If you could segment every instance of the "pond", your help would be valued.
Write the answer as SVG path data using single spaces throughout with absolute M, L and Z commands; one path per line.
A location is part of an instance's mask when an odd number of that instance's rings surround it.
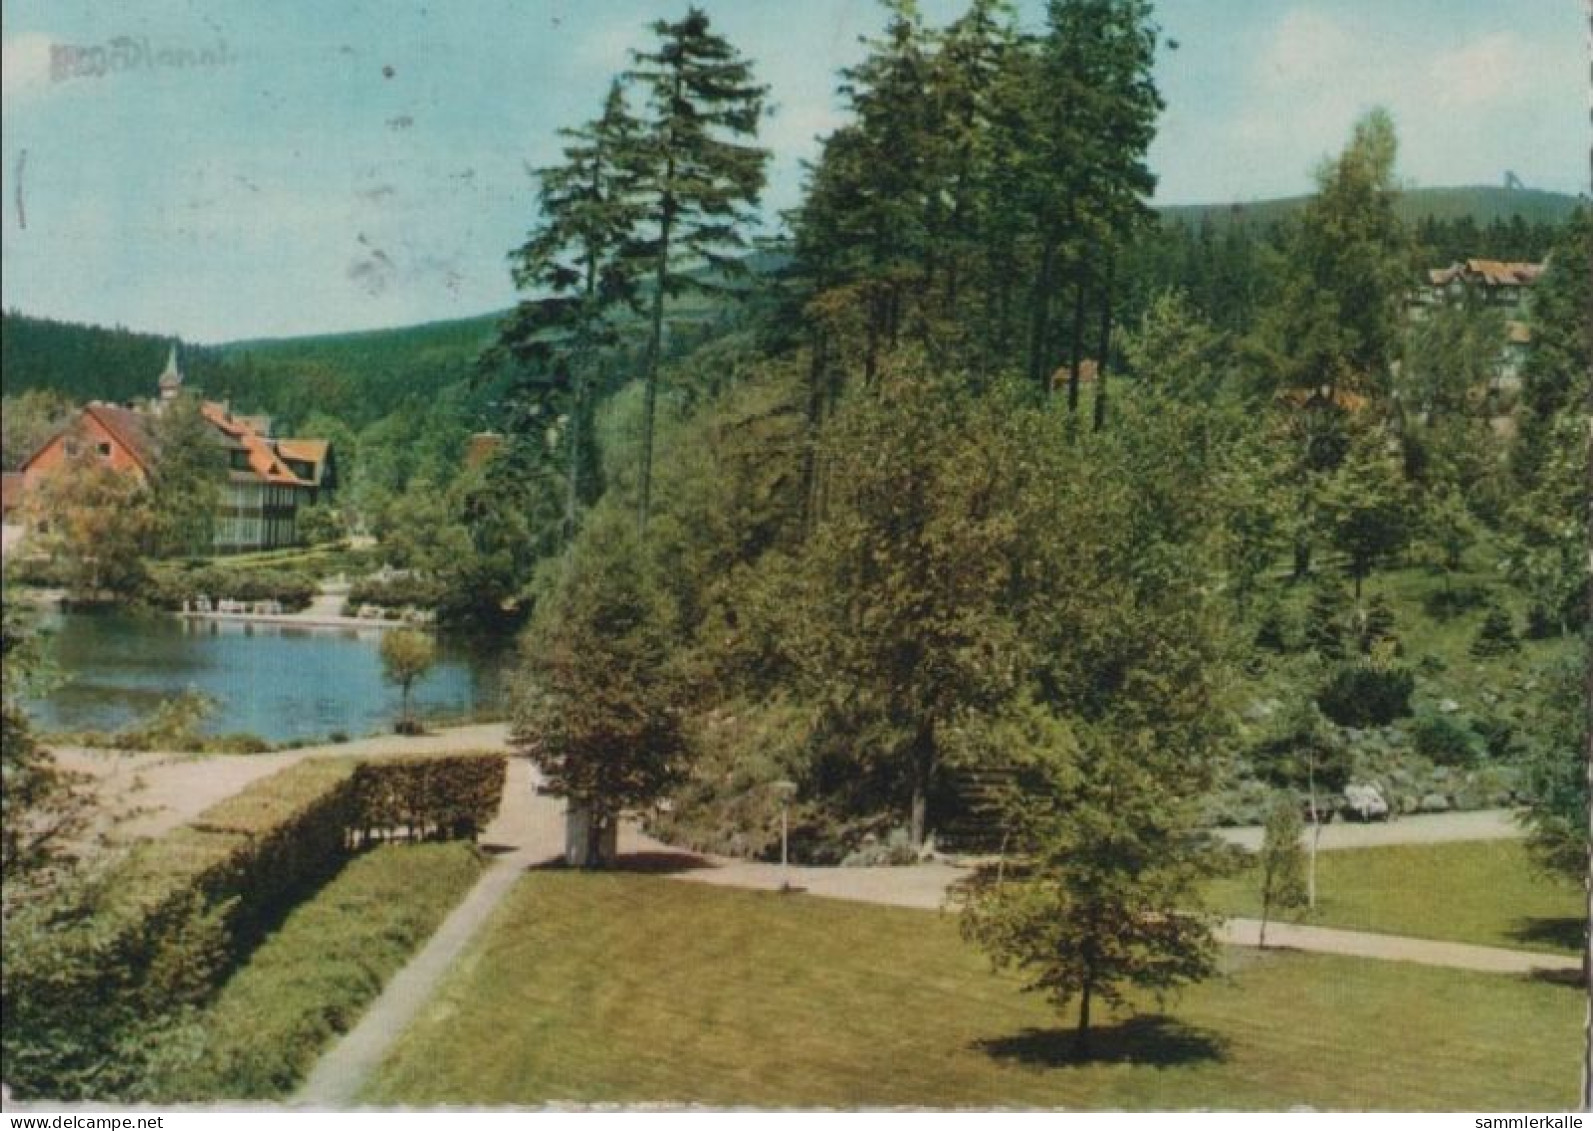
M 47 635 L 47 654 L 53 666 L 54 685 L 28 708 L 37 726 L 47 731 L 114 731 L 153 711 L 163 699 L 192 688 L 214 700 L 217 706 L 202 728 L 209 733 L 250 733 L 274 743 L 344 734 L 353 738 L 390 729 L 399 709 L 399 689 L 384 680 L 378 652 L 381 628 L 330 628 L 192 620 L 157 614 L 55 611 L 40 615 L 36 626 Z M 414 687 L 414 705 L 421 718 L 460 718 L 502 712 L 502 674 L 514 657 L 510 641 L 439 637 L 438 661 Z

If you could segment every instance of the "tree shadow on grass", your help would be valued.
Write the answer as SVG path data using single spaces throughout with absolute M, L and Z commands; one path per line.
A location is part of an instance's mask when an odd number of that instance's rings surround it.
M 1227 1041 L 1218 1035 L 1165 1016 L 1134 1017 L 1118 1024 L 1094 1027 L 1091 1032 L 1089 1056 L 1081 1057 L 1078 1052 L 1074 1028 L 1026 1029 L 1017 1035 L 974 1041 L 974 1046 L 992 1058 L 1047 1068 L 1077 1067 L 1087 1064 L 1142 1064 L 1162 1067 L 1206 1061 L 1226 1060 Z
M 1509 932 L 1511 938 L 1522 943 L 1554 946 L 1574 951 L 1582 948 L 1588 926 L 1587 919 L 1580 917 L 1530 917 L 1515 919 Z
M 1584 988 L 1587 983 L 1581 968 L 1559 969 L 1541 967 L 1533 970 L 1528 976 L 1531 981 L 1577 989 Z
M 669 875 L 711 868 L 715 866 L 711 860 L 687 851 L 643 851 L 619 854 L 611 870 L 630 873 Z
M 596 874 L 611 873 L 669 875 L 716 867 L 712 860 L 686 851 L 644 851 L 620 854 L 609 866 L 593 870 Z M 570 870 L 564 856 L 560 855 L 531 866 L 534 870 Z

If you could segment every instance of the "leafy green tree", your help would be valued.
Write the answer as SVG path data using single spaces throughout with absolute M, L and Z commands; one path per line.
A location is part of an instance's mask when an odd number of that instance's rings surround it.
M 1267 813 L 1257 867 L 1260 882 L 1261 922 L 1258 945 L 1265 949 L 1267 925 L 1275 912 L 1286 912 L 1307 906 L 1309 899 L 1306 882 L 1306 859 L 1301 847 L 1303 828 L 1299 804 L 1293 795 L 1283 794 L 1275 797 Z
M 654 50 L 633 52 L 634 68 L 625 76 L 644 90 L 649 108 L 626 164 L 633 176 L 631 198 L 642 211 L 643 224 L 626 249 L 626 257 L 650 263 L 652 292 L 647 351 L 638 509 L 638 526 L 645 530 L 650 510 L 657 387 L 663 349 L 666 298 L 686 292 L 723 290 L 725 281 L 744 269 L 734 253 L 745 246 L 745 233 L 764 184 L 768 152 L 742 140 L 755 138 L 767 88 L 755 83 L 751 66 L 726 39 L 711 31 L 708 15 L 693 6 L 679 22 L 658 21 L 652 26 L 658 42 Z
M 1428 497 L 1420 509 L 1418 518 L 1420 543 L 1428 559 L 1437 569 L 1443 580 L 1444 592 L 1450 592 L 1453 574 L 1462 568 L 1466 552 L 1477 540 L 1479 530 L 1462 497 L 1452 490 L 1444 490 Z
M 1400 553 L 1410 540 L 1415 518 L 1401 470 L 1389 456 L 1382 435 L 1373 431 L 1358 439 L 1352 446 L 1349 456 L 1330 480 L 1322 503 L 1333 546 L 1347 557 L 1347 569 L 1353 581 L 1355 600 L 1360 601 L 1363 582 L 1375 567 Z
M 3 668 L 0 698 L 0 897 L 7 920 L 15 909 L 53 886 L 76 862 L 71 843 L 83 832 L 91 810 L 82 777 L 62 768 L 49 751 L 38 744 L 22 701 L 36 683 L 42 664 L 37 638 L 8 593 L 3 600 L 3 623 L 0 627 L 0 664 Z
M 1062 1009 L 1077 999 L 1076 1055 L 1088 1058 L 1095 1003 L 1124 1007 L 1128 986 L 1163 991 L 1210 976 L 1216 969 L 1215 917 L 1201 911 L 1200 885 L 1217 867 L 1212 842 L 1194 832 L 1189 812 L 1181 812 L 1178 792 L 1136 763 L 1139 751 L 1068 742 L 1065 730 L 1031 767 L 1034 783 L 1012 800 L 1007 820 L 1008 837 L 1017 850 L 1012 858 L 980 870 L 957 894 L 962 935 L 985 950 L 997 967 L 1022 971 L 1027 989 L 1040 992 Z
M 1375 109 L 1357 122 L 1345 151 L 1317 171 L 1318 191 L 1304 210 L 1289 249 L 1289 271 L 1278 304 L 1261 331 L 1274 352 L 1274 369 L 1283 387 L 1324 391 L 1330 402 L 1338 392 L 1384 393 L 1401 342 L 1404 300 L 1413 268 L 1408 238 L 1394 209 L 1399 191 L 1395 175 L 1397 141 L 1392 120 L 1383 109 Z
M 603 846 L 623 815 L 655 803 L 684 778 L 687 754 L 678 707 L 679 681 L 671 666 L 675 614 L 645 553 L 639 533 L 613 509 L 598 508 L 566 556 L 559 559 L 527 632 L 525 665 L 517 687 L 512 741 L 517 749 L 531 758 L 553 791 L 586 816 L 589 841 L 585 858 L 593 868 L 609 863 Z
M 25 461 L 68 425 L 76 408 L 65 395 L 52 389 L 32 388 L 0 399 L 0 467 L 8 471 L 19 469 Z
M 80 453 L 52 471 L 25 499 L 31 547 L 48 556 L 56 567 L 70 596 L 76 600 L 93 601 L 134 595 L 146 576 L 145 561 L 156 525 L 149 492 L 135 475 L 111 469 L 93 454 L 93 446 L 85 441 L 80 446 Z
M 848 703 L 851 716 L 868 721 L 876 771 L 892 782 L 891 799 L 905 811 L 912 848 L 922 847 L 929 829 L 928 801 L 938 778 L 949 734 L 966 715 L 993 708 L 1012 692 L 1015 639 L 1012 611 L 999 603 L 1011 590 L 1016 548 L 1021 536 L 1012 489 L 1022 480 L 1011 435 L 1002 436 L 995 402 L 977 403 L 953 377 L 928 371 L 920 362 L 904 361 L 886 366 L 871 389 L 857 389 L 826 431 L 824 454 L 840 468 L 824 517 L 789 570 L 767 574 L 784 652 L 821 701 Z
M 379 648 L 384 676 L 388 681 L 398 685 L 401 693 L 401 713 L 396 728 L 400 734 L 418 733 L 420 728 L 413 716 L 411 708 L 411 694 L 413 685 L 425 675 L 436 661 L 436 645 L 432 637 L 425 632 L 404 627 L 384 631 Z
M 1527 762 L 1529 787 L 1535 800 L 1527 815 L 1533 852 L 1546 868 L 1578 883 L 1586 878 L 1589 860 L 1589 774 L 1587 754 L 1590 738 L 1586 702 L 1586 655 L 1564 659 L 1548 672 L 1543 707 L 1534 725 L 1535 748 Z
M 203 415 L 198 396 L 182 395 L 167 403 L 153 426 L 153 440 L 158 457 L 151 481 L 155 529 L 155 545 L 166 555 L 207 556 L 213 551 L 215 518 L 227 472 L 227 455 L 215 429 Z

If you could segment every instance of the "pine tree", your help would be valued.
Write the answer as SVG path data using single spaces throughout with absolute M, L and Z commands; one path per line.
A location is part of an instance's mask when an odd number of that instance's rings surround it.
M 646 357 L 638 526 L 645 531 L 650 509 L 658 375 L 662 357 L 665 299 L 687 291 L 719 291 L 742 267 L 733 254 L 746 245 L 744 233 L 764 184 L 768 152 L 744 141 L 756 137 L 767 88 L 755 83 L 751 66 L 728 41 L 711 31 L 707 15 L 693 6 L 679 22 L 657 21 L 652 28 L 659 42 L 653 51 L 633 53 L 635 66 L 626 77 L 643 88 L 650 108 L 635 143 L 633 202 L 643 209 L 643 232 L 628 243 L 626 256 L 650 264 L 652 279 L 650 331 Z
M 567 140 L 561 164 L 538 170 L 541 223 L 511 256 L 515 285 L 535 295 L 521 302 L 500 331 L 499 340 L 485 360 L 490 369 L 509 359 L 517 366 L 507 395 L 514 412 L 516 430 L 539 448 L 553 420 L 562 418 L 565 453 L 564 539 L 573 537 L 579 506 L 595 497 L 596 455 L 591 436 L 590 374 L 599 351 L 617 342 L 612 314 L 637 302 L 635 265 L 620 254 L 642 216 L 631 198 L 639 126 L 626 107 L 622 85 L 612 83 L 600 117 L 584 126 L 559 131 Z

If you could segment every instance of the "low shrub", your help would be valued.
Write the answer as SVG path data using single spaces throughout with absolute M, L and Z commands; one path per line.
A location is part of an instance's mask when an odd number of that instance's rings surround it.
M 1317 694 L 1317 703 L 1324 715 L 1340 726 L 1361 728 L 1385 725 L 1400 717 L 1410 714 L 1409 701 L 1415 685 L 1414 673 L 1402 667 L 1358 662 L 1338 667 Z
M 363 761 L 356 770 L 352 782 L 353 813 L 351 826 L 370 840 L 377 834 L 391 835 L 401 830 L 412 838 L 474 839 L 496 814 L 503 791 L 507 762 L 502 753 L 469 753 L 445 755 L 412 755 Z
M 1488 751 L 1486 740 L 1475 730 L 1466 716 L 1432 711 L 1417 713 L 1409 728 L 1414 750 L 1439 765 L 1458 766 L 1470 765 L 1484 758 Z
M 364 605 L 393 609 L 412 607 L 420 609 L 435 609 L 445 596 L 444 587 L 436 578 L 407 575 L 393 576 L 372 576 L 359 579 L 350 584 L 346 606 L 356 609 Z

